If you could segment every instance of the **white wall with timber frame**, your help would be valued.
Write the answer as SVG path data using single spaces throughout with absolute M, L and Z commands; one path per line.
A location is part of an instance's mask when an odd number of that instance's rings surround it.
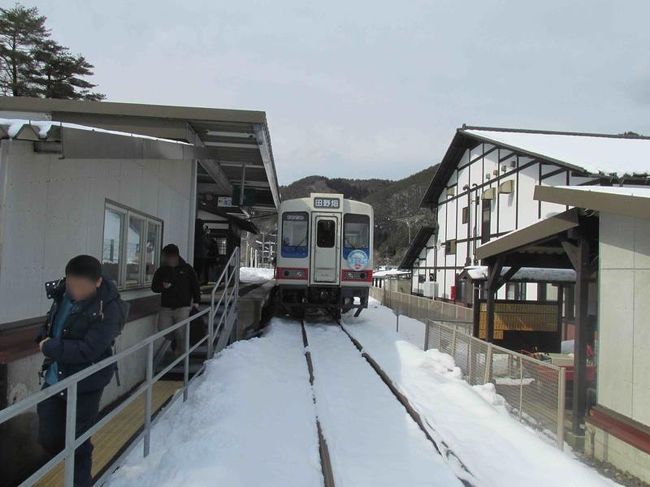
M 479 143 L 476 147 L 465 150 L 433 209 L 439 229 L 429 240 L 413 265 L 412 293 L 422 294 L 421 274 L 426 281 L 438 281 L 438 298 L 451 300 L 452 286 L 456 286 L 456 277 L 466 265 L 474 265 L 474 249 L 481 244 L 556 213 L 564 211 L 569 208 L 559 204 L 537 201 L 533 199 L 535 185 L 578 185 L 588 183 L 596 179 L 577 175 L 570 169 L 557 163 L 526 155 L 488 143 Z M 526 299 L 537 299 L 537 284 L 531 283 L 526 285 Z M 499 190 L 499 186 L 509 181 L 513 189 L 508 194 Z M 487 190 L 494 190 L 493 200 L 482 199 Z M 455 252 L 447 251 L 446 242 L 455 241 Z M 499 291 L 499 298 L 505 298 L 506 286 Z M 463 222 L 463 212 L 467 212 L 466 222 Z

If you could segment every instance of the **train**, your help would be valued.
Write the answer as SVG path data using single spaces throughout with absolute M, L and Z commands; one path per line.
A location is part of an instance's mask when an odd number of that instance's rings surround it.
M 374 222 L 372 206 L 362 202 L 346 199 L 343 194 L 329 194 L 313 193 L 308 197 L 283 201 L 280 205 L 278 219 L 278 232 L 275 276 L 276 280 L 275 302 L 283 313 L 302 318 L 308 310 L 321 310 L 339 320 L 341 314 L 356 309 L 355 316 L 359 315 L 363 309 L 367 308 L 369 291 L 372 280 L 373 258 L 373 232 Z

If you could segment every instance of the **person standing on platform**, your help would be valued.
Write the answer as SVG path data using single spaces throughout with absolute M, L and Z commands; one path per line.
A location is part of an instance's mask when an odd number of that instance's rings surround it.
M 163 265 L 154 273 L 151 288 L 154 292 L 161 294 L 161 307 L 158 317 L 158 329 L 162 331 L 176 323 L 189 317 L 192 308 L 198 309 L 201 297 L 199 281 L 193 267 L 183 260 L 180 256 L 179 248 L 173 244 L 169 244 L 162 249 Z M 182 352 L 184 344 L 184 329 L 180 328 L 173 333 L 167 334 L 166 339 L 172 341 L 172 349 L 178 357 Z
M 101 263 L 90 255 L 80 255 L 70 260 L 65 269 L 65 278 L 58 282 L 49 295 L 54 301 L 48 314 L 47 319 L 37 338 L 40 349 L 45 357 L 41 373 L 46 388 L 112 355 L 112 344 L 121 331 L 124 319 L 120 297 L 115 284 L 101 274 Z M 66 415 L 67 399 L 64 391 L 38 403 L 37 411 L 39 421 L 38 442 L 50 456 L 56 456 L 65 446 Z M 94 425 L 98 412 L 103 389 L 111 380 L 116 368 L 114 363 L 80 381 L 77 386 L 76 425 L 77 437 Z M 91 468 L 93 446 L 89 438 L 76 449 L 74 467 L 74 486 L 79 487 L 92 486 Z

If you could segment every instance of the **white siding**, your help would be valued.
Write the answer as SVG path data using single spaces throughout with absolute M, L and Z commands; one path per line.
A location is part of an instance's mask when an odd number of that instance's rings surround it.
M 164 220 L 163 244 L 174 242 L 178 245 L 183 255 L 187 255 L 190 218 L 192 168 L 190 162 L 147 160 L 85 160 L 59 159 L 58 155 L 38 154 L 33 152 L 31 142 L 3 140 L 2 164 L 6 166 L 1 225 L 2 246 L 0 250 L 0 323 L 39 316 L 47 311 L 49 304 L 44 293 L 44 282 L 58 278 L 62 275 L 65 264 L 72 256 L 83 253 L 101 257 L 105 200 L 109 199 Z
M 598 403 L 644 424 L 650 426 L 650 374 L 650 303 L 647 297 L 650 293 L 650 221 L 600 213 L 599 298 L 598 390 Z

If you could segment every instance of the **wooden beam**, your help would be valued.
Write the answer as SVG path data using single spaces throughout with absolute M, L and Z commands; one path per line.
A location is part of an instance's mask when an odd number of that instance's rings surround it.
M 586 369 L 588 336 L 588 294 L 590 270 L 589 254 L 589 239 L 581 237 L 576 248 L 576 282 L 575 291 L 576 307 L 574 361 L 573 406 L 573 434 L 580 436 L 585 435 L 582 427 L 586 410 Z
M 572 264 L 576 271 L 579 265 L 580 265 L 579 260 L 579 253 L 578 246 L 569 242 L 570 241 L 563 240 L 561 243 L 563 248 L 565 252 Z
M 504 259 L 504 255 L 500 255 L 493 264 L 488 265 L 487 296 L 487 341 L 492 343 L 494 332 L 494 324 L 495 302 L 496 292 L 498 288 L 497 286 L 503 265 Z

